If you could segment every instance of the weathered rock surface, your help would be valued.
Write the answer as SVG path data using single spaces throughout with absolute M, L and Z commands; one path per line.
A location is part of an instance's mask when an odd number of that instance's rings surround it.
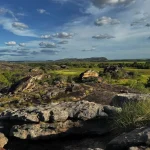
M 80 101 L 76 102 L 66 102 L 58 104 L 59 103 L 53 103 L 49 105 L 38 106 L 36 107 L 32 107 L 16 110 L 18 109 L 11 110 L 7 110 L 1 113 L 0 116 L 0 120 L 15 120 L 27 122 L 37 122 L 37 123 L 41 121 L 47 122 L 52 121 L 51 119 L 53 118 L 53 121 L 64 121 L 69 117 L 74 119 L 78 119 L 87 120 L 92 119 L 97 117 L 101 117 L 101 112 L 103 112 L 103 107 L 102 105 L 91 102 L 85 101 Z
M 111 116 L 114 111 L 117 112 L 117 107 L 115 110 L 115 107 L 109 106 L 109 109 L 104 108 L 102 105 L 91 102 L 86 101 L 82 101 L 74 102 L 52 103 L 48 105 L 40 105 L 36 107 L 32 107 L 20 109 L 8 110 L 5 111 L 0 114 L 0 119 L 1 121 L 12 125 L 9 130 L 10 130 L 10 136 L 16 137 L 22 139 L 28 139 L 35 140 L 39 139 L 56 138 L 63 136 L 72 135 L 102 135 L 108 133 L 110 130 L 109 125 L 107 121 L 108 121 L 109 116 Z M 110 111 L 105 111 L 105 110 L 109 110 Z
M 2 148 L 7 144 L 8 140 L 5 136 L 4 134 L 0 133 L 0 148 Z
M 107 146 L 106 150 L 122 150 L 131 148 L 130 149 L 132 150 L 131 147 L 142 146 L 147 146 L 145 145 L 149 146 L 150 144 L 150 127 L 144 127 L 146 128 L 142 127 L 144 128 L 139 128 L 132 131 L 128 133 L 123 134 L 117 137 L 110 142 Z
M 43 139 L 53 138 L 57 138 L 61 136 L 62 133 L 67 134 L 67 130 L 69 133 L 69 129 L 74 127 L 74 126 L 78 127 L 80 124 L 77 122 L 75 123 L 71 121 L 67 121 L 63 123 L 62 122 L 58 123 L 54 123 L 50 124 L 46 123 L 34 124 L 26 124 L 19 126 L 21 125 L 17 125 L 13 126 L 10 132 L 10 136 L 16 137 L 22 139 L 30 139 L 34 140 Z
M 117 106 L 121 107 L 124 103 L 129 102 L 135 101 L 136 102 L 137 101 L 150 99 L 150 94 L 140 94 L 128 93 L 124 93 L 122 94 L 117 94 L 113 99 L 111 103 L 111 105 L 116 106 Z

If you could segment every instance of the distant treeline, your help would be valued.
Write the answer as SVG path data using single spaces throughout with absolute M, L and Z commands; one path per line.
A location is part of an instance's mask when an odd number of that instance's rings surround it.
M 139 69 L 150 69 L 150 64 L 149 60 L 148 62 L 92 62 L 88 61 L 90 62 L 45 62 L 35 63 L 31 62 L 33 63 L 28 63 L 29 66 L 34 67 L 38 67 L 48 69 L 60 69 L 59 66 L 64 65 L 68 66 L 66 67 L 82 68 L 105 68 L 107 66 L 116 66 L 116 65 L 120 67 L 129 67 Z

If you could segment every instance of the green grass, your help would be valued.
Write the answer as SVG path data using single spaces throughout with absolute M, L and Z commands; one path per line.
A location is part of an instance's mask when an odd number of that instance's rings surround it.
M 110 81 L 113 83 L 111 84 L 125 85 L 123 86 L 129 85 L 127 84 L 134 81 L 137 82 L 135 81 L 140 81 L 141 83 L 146 84 L 147 82 L 147 80 L 150 76 L 150 69 L 139 69 L 129 68 L 125 68 L 125 71 L 129 71 L 136 72 L 140 75 L 133 79 L 122 79 L 114 80 Z M 54 75 L 58 75 L 71 76 L 78 76 L 83 72 L 88 69 L 91 69 L 89 68 L 72 68 L 68 69 L 58 70 L 52 71 L 50 71 L 48 72 Z M 103 69 L 101 68 L 95 67 L 97 68 L 90 68 L 93 70 L 98 71 L 96 72 L 103 71 Z
M 150 75 L 150 69 L 141 69 L 129 68 L 125 68 L 126 71 L 132 71 L 137 72 L 141 74 L 148 75 Z
M 81 74 L 83 72 L 91 68 L 71 68 L 69 69 L 58 70 L 52 71 L 48 71 L 52 74 L 57 75 L 73 76 L 77 76 Z M 92 68 L 92 70 L 98 71 L 98 72 L 102 70 L 103 69 L 101 69 L 97 67 L 98 68 Z
M 113 127 L 117 128 L 118 129 L 122 129 L 127 130 L 132 128 L 139 127 L 146 125 L 150 122 L 150 100 L 143 100 L 145 101 L 134 102 L 130 102 L 123 105 L 122 112 L 117 114 L 114 118 L 113 121 Z

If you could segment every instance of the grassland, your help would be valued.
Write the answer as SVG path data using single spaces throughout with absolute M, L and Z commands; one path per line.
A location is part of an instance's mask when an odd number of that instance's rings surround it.
M 113 79 L 109 79 L 109 80 L 106 78 L 104 79 L 105 81 L 110 83 L 111 84 L 127 86 L 131 88 L 133 88 L 137 89 L 146 93 L 149 93 L 149 90 L 144 87 L 146 86 L 144 86 L 147 82 L 147 81 L 150 76 L 150 69 L 138 69 L 126 67 L 126 68 L 123 69 L 127 72 L 134 72 L 138 75 L 136 77 L 132 78 L 127 78 Z M 88 69 L 91 69 L 98 72 L 103 72 L 103 68 L 96 67 L 92 68 L 80 68 L 70 67 L 69 69 L 57 70 L 52 71 L 52 70 L 48 72 L 54 75 L 58 75 L 67 76 L 65 77 L 71 76 L 73 77 L 78 76 L 83 72 Z

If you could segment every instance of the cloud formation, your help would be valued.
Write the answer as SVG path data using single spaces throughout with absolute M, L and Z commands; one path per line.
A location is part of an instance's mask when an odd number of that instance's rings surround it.
M 102 8 L 106 6 L 110 6 L 111 4 L 111 6 L 120 5 L 127 5 L 135 2 L 137 0 L 91 0 L 93 4 L 97 7 Z
M 111 17 L 107 17 L 103 16 L 103 17 L 98 19 L 95 21 L 95 25 L 99 26 L 108 25 L 108 24 L 113 25 L 120 24 L 120 21 L 117 19 L 112 19 Z
M 107 34 L 98 34 L 100 35 L 96 35 L 91 38 L 98 39 L 109 39 L 116 38 L 114 36 Z
M 15 46 L 16 44 L 16 42 L 14 41 L 8 41 L 10 42 L 5 42 L 5 45 L 10 46 Z
M 84 49 L 81 51 L 86 52 L 91 51 L 95 51 L 96 49 L 97 48 L 93 47 L 90 49 Z
M 131 23 L 131 26 L 142 25 L 146 23 L 147 19 L 147 17 L 142 17 L 144 18 L 137 19 Z
M 37 9 L 37 12 L 41 14 L 45 14 L 49 15 L 51 14 L 44 9 Z
M 41 38 L 44 39 L 50 39 L 52 37 L 49 35 L 42 35 Z
M 20 16 L 26 16 L 26 14 L 24 13 L 18 13 L 15 15 Z
M 16 21 L 18 20 L 15 15 L 11 10 L 4 8 L 0 8 L 0 15 L 4 15 L 7 14 L 11 16 L 13 19 L 14 17 L 15 22 Z
M 65 39 L 69 39 L 73 37 L 73 34 L 65 32 L 63 32 L 59 33 L 53 34 L 53 37 Z
M 21 47 L 25 47 L 27 45 L 24 43 L 19 43 L 18 45 Z
M 58 51 L 51 50 L 47 49 L 44 49 L 39 52 L 52 55 L 54 55 L 58 54 Z
M 69 42 L 65 40 L 62 41 L 58 42 L 58 44 L 67 44 Z
M 18 29 L 19 30 L 23 30 L 29 28 L 28 25 L 25 24 L 20 22 L 16 22 L 12 23 L 12 25 L 13 27 Z
M 13 25 L 15 26 L 12 25 L 14 22 L 15 21 L 9 18 L 4 17 L 0 17 L 0 25 L 2 25 L 3 29 L 7 30 L 7 31 L 11 32 L 16 35 L 23 36 L 34 37 L 38 37 L 34 32 L 33 30 L 27 29 L 26 28 L 26 24 L 24 27 L 24 24 L 20 23 L 22 24 L 18 23 Z M 25 28 L 22 30 L 20 29 Z
M 54 43 L 46 42 L 43 42 L 39 43 L 40 47 L 45 48 L 56 48 L 56 44 Z
M 150 27 L 150 23 L 147 23 L 146 26 L 149 27 Z

